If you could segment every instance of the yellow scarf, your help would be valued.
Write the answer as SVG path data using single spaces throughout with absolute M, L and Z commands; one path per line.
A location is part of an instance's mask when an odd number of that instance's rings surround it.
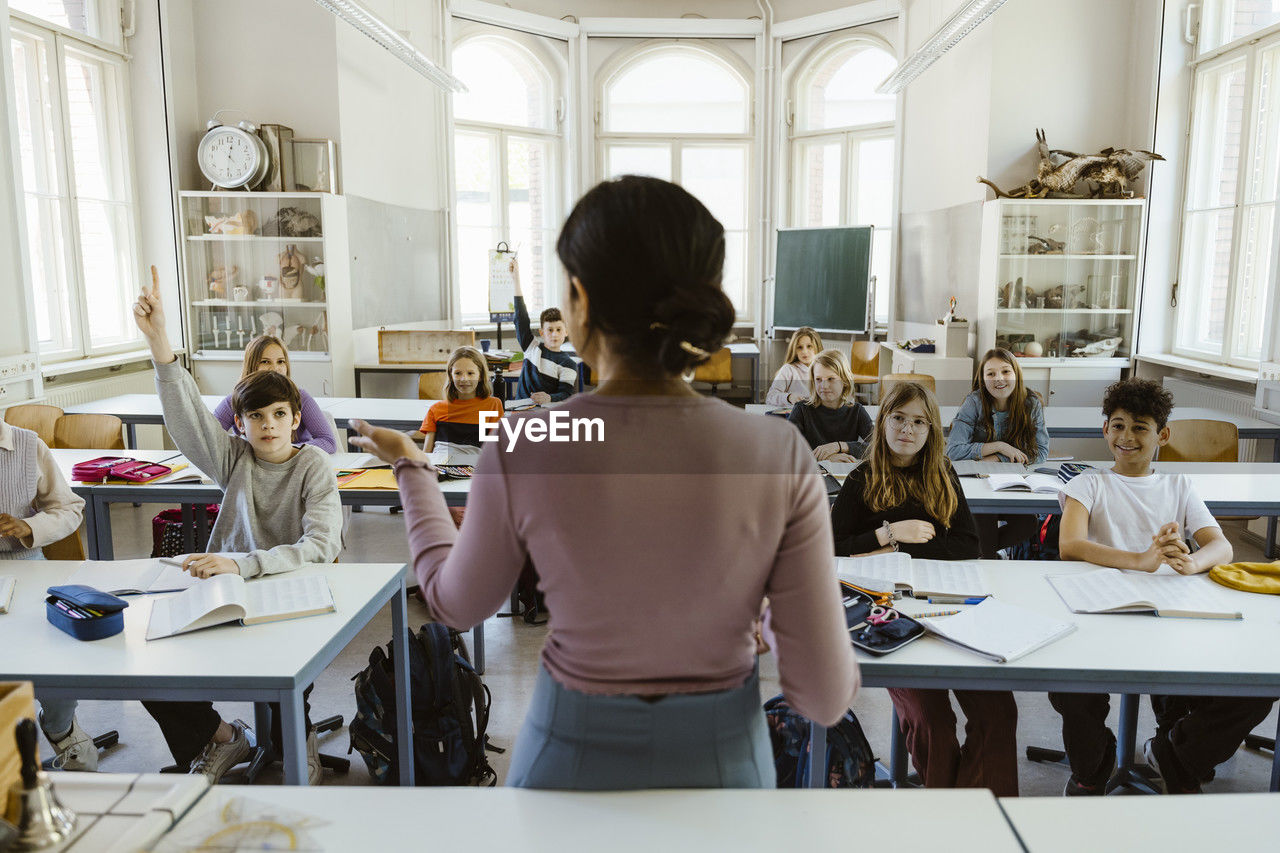
M 1272 594 L 1280 594 L 1280 560 L 1271 563 L 1257 562 L 1240 562 L 1214 566 L 1208 575 L 1215 581 L 1225 586 L 1249 592 Z

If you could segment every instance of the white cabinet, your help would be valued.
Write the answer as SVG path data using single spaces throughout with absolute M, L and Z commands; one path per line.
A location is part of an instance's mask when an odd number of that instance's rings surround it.
M 353 384 L 349 267 L 344 197 L 321 193 L 182 192 L 181 200 L 184 276 L 182 319 L 195 377 L 204 393 L 227 393 L 240 377 L 244 345 L 256 335 L 270 332 L 282 338 L 289 350 L 293 380 L 314 396 L 352 396 Z
M 916 353 L 902 350 L 886 341 L 882 346 L 879 362 L 879 372 L 882 376 L 889 373 L 914 373 L 932 376 L 935 380 L 937 400 L 940 406 L 958 406 L 971 389 L 973 373 L 973 360 L 967 357 L 947 357 L 932 353 Z
M 998 199 L 984 204 L 978 321 L 978 355 L 997 345 L 1018 354 L 1024 373 L 1034 375 L 1047 399 L 1054 404 L 1091 405 L 1100 401 L 1098 391 L 1129 367 L 1137 332 L 1140 277 L 1143 264 L 1145 200 Z M 1067 386 L 1072 380 L 1082 383 L 1077 389 Z

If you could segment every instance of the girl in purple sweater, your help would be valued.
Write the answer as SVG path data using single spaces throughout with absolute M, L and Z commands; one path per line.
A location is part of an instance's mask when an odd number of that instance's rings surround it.
M 337 451 L 336 432 L 332 418 L 324 412 L 308 392 L 298 387 L 301 398 L 301 422 L 295 433 L 293 444 L 298 445 L 310 444 L 331 455 Z M 291 378 L 290 362 L 287 350 L 279 338 L 269 335 L 261 335 L 250 341 L 245 350 L 241 379 L 260 370 L 271 370 Z M 236 429 L 230 394 L 215 409 L 214 414 L 223 428 L 237 435 L 242 434 Z
M 599 184 L 579 201 L 560 234 L 556 249 L 571 282 L 563 313 L 578 352 L 601 379 L 596 392 L 572 397 L 555 408 L 507 416 L 500 442 L 485 444 L 472 481 L 466 522 L 456 531 L 428 460 L 404 434 L 353 421 L 357 444 L 395 465 L 417 578 L 433 616 L 455 629 L 468 629 L 502 607 L 528 559 L 537 567 L 551 619 L 531 706 L 517 741 L 507 784 L 522 787 L 597 790 L 688 787 L 774 787 L 776 776 L 757 683 L 755 631 L 765 597 L 770 601 L 770 637 L 784 695 L 797 712 L 828 726 L 850 706 L 859 682 L 836 583 L 824 487 L 800 432 L 779 419 L 754 417 L 715 398 L 699 396 L 682 377 L 721 346 L 733 323 L 734 309 L 720 287 L 726 245 L 723 228 L 697 199 L 678 186 L 655 178 L 629 176 Z M 563 430 L 566 417 L 579 427 L 577 441 L 507 441 L 510 427 L 547 436 Z

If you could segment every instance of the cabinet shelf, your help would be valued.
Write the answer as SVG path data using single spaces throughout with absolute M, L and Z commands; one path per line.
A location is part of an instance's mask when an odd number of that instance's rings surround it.
M 225 361 L 242 362 L 244 357 L 244 350 L 240 348 L 224 349 L 200 348 L 193 354 L 197 357 L 217 361 Z M 330 361 L 332 356 L 327 352 L 314 352 L 303 350 L 290 350 L 289 355 L 290 362 L 313 362 L 326 363 Z
M 1051 315 L 1074 314 L 1101 314 L 1122 315 L 1133 314 L 1133 309 L 1075 309 L 1053 308 L 996 308 L 996 314 L 1042 314 Z
M 206 242 L 244 242 L 248 243 L 257 242 L 282 243 L 324 243 L 324 237 L 269 236 L 251 235 L 199 234 L 186 236 L 187 241 Z
M 999 255 L 1001 260 L 1018 260 L 1041 259 L 1094 261 L 1099 260 L 1137 260 L 1137 254 L 1101 254 L 1081 253 L 1067 254 L 1063 253 L 1015 254 L 1004 253 Z
M 326 302 L 320 302 L 293 300 L 259 300 L 237 301 L 209 299 L 190 302 L 193 307 L 218 308 L 228 308 L 249 307 L 278 309 L 283 308 L 314 308 L 323 309 L 327 307 Z

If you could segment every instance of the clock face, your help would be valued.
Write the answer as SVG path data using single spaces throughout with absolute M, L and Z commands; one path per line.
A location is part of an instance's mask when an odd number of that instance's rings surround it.
M 203 173 L 214 185 L 222 187 L 239 187 L 249 183 L 262 162 L 260 150 L 245 131 L 231 127 L 218 127 L 210 131 L 202 138 L 198 152 L 198 162 Z

